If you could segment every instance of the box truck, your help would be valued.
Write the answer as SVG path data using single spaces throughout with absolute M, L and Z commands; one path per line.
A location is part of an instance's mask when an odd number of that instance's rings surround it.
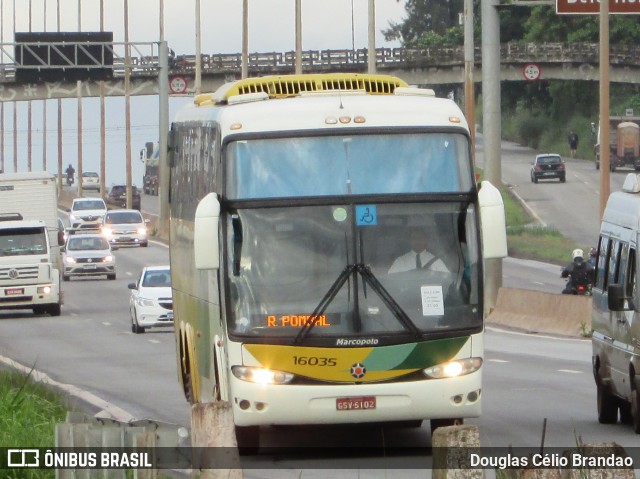
M 60 287 L 60 273 L 61 269 L 60 246 L 61 242 L 58 219 L 56 181 L 53 175 L 45 172 L 0 173 L 0 310 L 15 309 L 32 309 L 35 314 L 47 313 L 53 316 L 59 316 L 61 312 L 62 294 Z

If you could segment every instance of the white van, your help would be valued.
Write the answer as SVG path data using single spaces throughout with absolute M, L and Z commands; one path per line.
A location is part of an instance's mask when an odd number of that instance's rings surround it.
M 592 334 L 593 357 L 592 362 L 597 391 L 598 418 L 600 423 L 616 423 L 619 416 L 621 423 L 632 424 L 636 433 L 640 433 L 640 295 L 637 288 L 638 256 L 638 236 L 640 232 L 640 175 L 630 173 L 624 182 L 623 191 L 615 192 L 609 197 L 602 221 L 599 241 L 595 283 L 593 287 Z

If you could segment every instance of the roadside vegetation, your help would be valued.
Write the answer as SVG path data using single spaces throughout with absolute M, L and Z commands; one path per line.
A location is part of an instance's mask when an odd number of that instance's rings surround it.
M 571 261 L 571 250 L 578 248 L 583 249 L 586 255 L 592 245 L 580 245 L 565 237 L 556 229 L 536 224 L 513 195 L 508 187 L 502 187 L 502 195 L 505 206 L 508 248 L 509 256 L 519 258 L 536 260 L 560 265 L 564 265 Z
M 19 372 L 11 371 L 0 371 L 0 444 L 9 447 L 52 447 L 54 443 L 55 423 L 64 422 L 67 410 L 64 396 L 51 391 L 43 384 L 32 381 L 30 376 Z M 55 474 L 53 470 L 19 469 L 11 469 L 2 471 L 3 477 L 10 479 L 45 479 L 54 478 Z

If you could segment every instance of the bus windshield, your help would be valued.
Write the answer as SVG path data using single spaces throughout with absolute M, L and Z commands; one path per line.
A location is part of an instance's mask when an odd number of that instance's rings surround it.
M 229 144 L 226 158 L 227 170 L 226 197 L 230 199 L 242 199 L 380 194 L 467 192 L 471 190 L 473 176 L 470 165 L 468 140 L 463 134 L 424 132 L 420 133 L 376 134 L 258 139 L 236 141 Z
M 310 317 L 327 296 L 331 296 L 307 338 L 327 338 L 334 342 L 340 338 L 367 338 L 373 335 L 388 335 L 406 338 L 408 334 L 428 335 L 435 333 L 442 335 L 462 329 L 482 327 L 482 315 L 479 309 L 479 280 L 475 209 L 469 202 L 409 203 L 354 205 L 343 204 L 281 208 L 237 209 L 227 219 L 227 280 L 230 284 L 229 333 L 233 336 L 244 336 L 243 340 L 273 338 L 295 339 Z M 420 270 L 416 268 L 412 239 L 413 232 L 424 234 L 426 243 L 422 247 Z M 339 279 L 348 266 L 352 266 L 341 284 Z

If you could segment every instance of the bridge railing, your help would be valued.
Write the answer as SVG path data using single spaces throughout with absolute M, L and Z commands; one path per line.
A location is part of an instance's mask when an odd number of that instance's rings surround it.
M 514 42 L 501 45 L 501 63 L 584 63 L 597 64 L 599 60 L 599 47 L 597 43 L 534 43 Z M 463 46 L 415 49 L 397 48 L 376 48 L 376 66 L 382 71 L 386 69 L 431 67 L 447 67 L 465 64 Z M 113 43 L 113 77 L 124 77 L 126 67 L 134 77 L 156 77 L 159 71 L 158 42 L 130 44 L 130 60 L 126 63 L 126 43 Z M 302 71 L 366 71 L 368 59 L 368 49 L 344 49 L 340 50 L 308 50 L 302 52 Z M 292 73 L 295 68 L 295 51 L 279 52 L 249 53 L 248 66 L 250 74 L 279 74 Z M 201 67 L 203 74 L 239 74 L 242 66 L 242 55 L 238 53 L 201 54 Z M 16 68 L 47 68 L 43 66 L 20 65 L 15 59 L 15 44 L 1 44 L 0 49 L 0 82 L 14 82 Z M 611 45 L 610 50 L 610 64 L 615 65 L 640 66 L 640 45 Z M 172 75 L 194 75 L 196 66 L 196 55 L 169 55 L 169 68 Z M 475 65 L 481 65 L 482 59 L 480 46 L 475 48 Z M 96 68 L 95 63 L 86 68 Z

